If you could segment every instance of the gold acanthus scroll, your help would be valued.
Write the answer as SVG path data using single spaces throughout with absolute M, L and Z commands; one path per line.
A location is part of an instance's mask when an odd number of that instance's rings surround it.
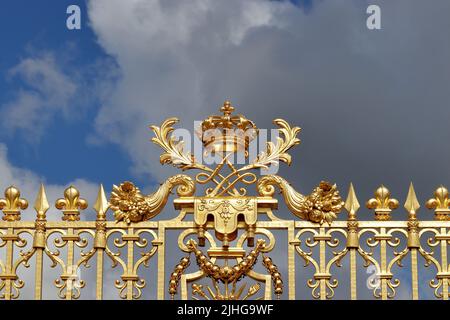
M 152 194 L 144 196 L 139 189 L 132 182 L 124 182 L 118 186 L 114 185 L 110 200 L 111 208 L 114 212 L 116 221 L 124 221 L 127 223 L 143 221 L 150 219 L 158 214 L 164 207 L 167 202 L 169 194 L 175 186 L 178 186 L 177 191 L 177 196 L 192 196 L 195 191 L 195 185 L 191 177 L 183 174 L 179 174 L 169 178 L 161 185 L 157 191 Z
M 321 182 L 318 187 L 316 187 L 310 195 L 306 196 L 299 193 L 282 177 L 275 175 L 267 175 L 258 180 L 257 185 L 258 192 L 262 196 L 273 196 L 275 190 L 274 186 L 277 186 L 280 190 L 284 198 L 286 205 L 293 214 L 302 219 L 320 223 L 326 222 L 330 223 L 337 218 L 337 215 L 344 205 L 336 186 L 324 181 Z

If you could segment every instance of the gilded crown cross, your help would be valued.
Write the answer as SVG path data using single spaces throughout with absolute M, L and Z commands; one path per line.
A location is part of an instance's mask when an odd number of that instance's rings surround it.
M 231 102 L 227 100 L 228 101 L 225 101 L 223 105 L 220 109 L 221 112 L 223 112 L 224 116 L 229 117 L 231 114 L 235 109 L 231 104 Z

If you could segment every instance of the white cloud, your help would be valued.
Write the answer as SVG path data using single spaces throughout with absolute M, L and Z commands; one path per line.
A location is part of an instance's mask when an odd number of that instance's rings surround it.
M 147 125 L 158 123 L 169 115 L 183 116 L 184 125 L 192 126 L 193 120 L 206 113 L 199 110 L 209 108 L 217 109 L 215 105 L 222 102 L 223 96 L 211 105 L 204 103 L 209 85 L 219 81 L 223 74 L 218 73 L 214 75 L 215 81 L 210 82 L 215 63 L 220 64 L 227 60 L 226 55 L 233 54 L 233 50 L 241 45 L 247 35 L 253 30 L 264 27 L 278 27 L 285 23 L 281 20 L 274 17 L 280 12 L 286 11 L 291 5 L 260 1 L 236 1 L 228 2 L 203 0 L 186 2 L 152 1 L 133 1 L 93 1 L 89 3 L 89 13 L 92 27 L 98 36 L 99 41 L 105 51 L 115 57 L 123 75 L 115 91 L 101 109 L 96 120 L 96 126 L 101 137 L 122 145 L 129 153 L 135 163 L 137 173 L 150 172 L 156 177 L 161 177 L 166 175 L 161 168 L 155 169 L 154 163 L 158 160 L 158 155 L 148 143 L 149 134 Z M 211 61 L 212 55 L 217 54 L 217 61 Z
M 77 90 L 77 86 L 76 82 L 60 70 L 52 54 L 47 53 L 40 56 L 25 58 L 17 65 L 11 69 L 9 73 L 12 78 L 21 80 L 24 86 L 18 90 L 14 99 L 1 106 L 2 113 L 1 124 L 11 135 L 17 130 L 20 130 L 24 132 L 28 140 L 34 141 L 38 141 L 42 135 L 45 128 L 56 113 L 60 113 L 68 115 L 68 110 Z
M 62 213 L 53 207 L 56 199 L 63 197 L 64 189 L 73 184 L 80 192 L 81 197 L 86 199 L 89 205 L 88 209 L 81 213 L 81 218 L 88 220 L 95 220 L 95 213 L 91 208 L 95 201 L 98 190 L 98 185 L 84 179 L 79 179 L 69 182 L 65 185 L 50 184 L 46 184 L 46 179 L 27 169 L 16 167 L 8 161 L 7 154 L 7 148 L 4 144 L 0 143 L 0 193 L 3 198 L 3 191 L 12 184 L 21 191 L 21 197 L 26 199 L 29 203 L 28 208 L 22 212 L 22 220 L 31 221 L 35 219 L 35 213 L 33 207 L 35 199 L 39 190 L 40 184 L 44 183 L 49 203 L 51 207 L 47 213 L 47 219 L 55 221 L 61 220 Z
M 109 98 L 110 93 L 114 90 L 114 85 L 119 71 L 112 59 L 101 57 L 84 64 L 73 63 L 73 56 L 66 57 L 67 53 L 57 57 L 53 51 L 48 51 L 38 54 L 32 54 L 22 60 L 8 71 L 8 80 L 15 81 L 19 84 L 11 100 L 4 103 L 0 108 L 2 115 L 0 122 L 3 128 L 2 133 L 6 135 L 22 134 L 27 142 L 36 143 L 40 141 L 48 127 L 56 120 L 72 121 L 82 119 L 86 110 Z M 69 45 L 69 51 L 73 50 Z
M 272 128 L 271 119 L 281 116 L 302 127 L 302 146 L 293 151 L 295 163 L 306 170 L 296 170 L 291 179 L 301 181 L 308 190 L 322 178 L 337 181 L 344 190 L 351 179 L 358 187 L 358 194 L 367 199 L 382 181 L 402 196 L 411 179 L 421 185 L 420 195 L 427 196 L 436 185 L 449 180 L 449 174 L 434 166 L 434 153 L 445 159 L 450 158 L 450 149 L 442 149 L 442 143 L 449 135 L 447 120 L 450 116 L 449 63 L 450 42 L 447 33 L 450 23 L 445 14 L 449 9 L 449 1 L 435 1 L 432 6 L 420 1 L 375 1 L 382 8 L 382 31 L 371 31 L 366 28 L 366 4 L 360 1 L 316 1 L 308 14 L 286 1 L 215 1 L 205 0 L 189 1 L 97 0 L 89 2 L 90 23 L 102 48 L 116 59 L 122 75 L 115 91 L 104 103 L 96 119 L 98 137 L 121 145 L 131 156 L 136 174 L 150 174 L 159 181 L 172 172 L 158 165 L 159 152 L 148 141 L 151 135 L 147 125 L 159 123 L 169 116 L 179 116 L 183 121 L 181 125 L 191 129 L 193 122 L 217 111 L 219 105 L 228 97 L 238 106 L 238 110 L 255 121 L 259 127 Z

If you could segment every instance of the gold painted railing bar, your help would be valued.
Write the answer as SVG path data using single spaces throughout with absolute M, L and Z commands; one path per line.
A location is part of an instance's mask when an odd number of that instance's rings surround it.
M 53 205 L 60 213 L 59 219 L 48 219 L 47 212 L 51 207 L 44 186 L 39 187 L 33 207 L 37 216 L 31 221 L 23 221 L 23 212 L 28 206 L 27 198 L 35 195 L 22 194 L 18 185 L 6 188 L 0 206 L 3 214 L 0 223 L 0 299 L 18 299 L 25 296 L 39 300 L 47 296 L 70 300 L 84 298 L 88 295 L 87 284 L 96 289 L 94 298 L 143 299 L 250 300 L 283 298 L 290 299 L 358 299 L 371 297 L 377 299 L 407 298 L 412 299 L 449 299 L 450 269 L 448 258 L 450 238 L 450 204 L 447 187 L 439 186 L 423 206 L 435 212 L 426 215 L 419 202 L 412 182 L 403 204 L 409 217 L 404 221 L 393 220 L 401 202 L 393 197 L 403 191 L 392 193 L 383 185 L 377 188 L 373 198 L 365 202 L 367 208 L 374 211 L 374 220 L 360 221 L 360 205 L 355 188 L 351 183 L 344 203 L 337 184 L 323 181 L 307 195 L 300 193 L 291 182 L 277 174 L 259 175 L 257 169 L 292 163 L 290 149 L 298 145 L 300 129 L 279 118 L 274 121 L 279 137 L 253 158 L 248 155 L 250 143 L 257 138 L 258 130 L 255 123 L 240 114 L 233 114 L 235 108 L 227 100 L 220 109 L 223 114 L 206 117 L 198 134 L 205 152 L 221 156 L 214 167 L 201 163 L 191 153 L 184 150 L 182 141 L 176 141 L 172 135 L 177 118 L 170 118 L 158 126 L 150 126 L 155 136 L 151 140 L 163 150 L 160 159 L 161 164 L 169 164 L 184 171 L 167 178 L 152 194 L 144 195 L 133 182 L 123 182 L 113 186 L 109 200 L 101 184 L 94 204 L 89 208 L 85 196 L 74 186 L 68 187 Z M 178 215 L 169 221 L 160 218 L 168 203 L 178 211 Z M 275 213 L 281 200 L 292 214 L 283 220 Z M 232 154 L 242 151 L 247 163 L 238 165 L 230 161 Z M 90 210 L 95 210 L 95 219 L 87 220 Z M 87 271 L 91 264 L 95 266 L 89 276 Z M 186 174 L 194 170 L 198 171 L 193 175 Z M 213 129 L 218 136 L 211 135 Z

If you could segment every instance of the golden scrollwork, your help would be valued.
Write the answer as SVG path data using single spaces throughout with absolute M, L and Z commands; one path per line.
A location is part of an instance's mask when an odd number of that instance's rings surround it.
M 294 190 L 283 178 L 276 176 L 266 176 L 257 181 L 256 175 L 248 170 L 267 168 L 281 161 L 291 165 L 291 156 L 287 153 L 292 147 L 299 144 L 300 140 L 297 136 L 301 129 L 297 127 L 291 127 L 285 120 L 279 119 L 274 120 L 280 134 L 274 142 L 268 142 L 266 150 L 257 155 L 253 161 L 239 168 L 235 167 L 229 159 L 230 155 L 240 150 L 247 152 L 249 141 L 253 139 L 257 130 L 255 124 L 241 115 L 233 116 L 234 107 L 227 100 L 221 110 L 224 114 L 220 116 L 211 116 L 203 121 L 199 135 L 206 149 L 223 153 L 222 161 L 214 168 L 198 163 L 193 155 L 183 150 L 183 141 L 178 141 L 171 135 L 174 130 L 172 125 L 179 121 L 175 118 L 170 118 L 163 122 L 161 126 L 150 126 L 156 136 L 151 140 L 164 150 L 160 158 L 161 164 L 171 164 L 183 170 L 196 169 L 202 171 L 196 175 L 195 182 L 200 184 L 215 183 L 215 188 L 206 188 L 206 196 L 211 197 L 225 196 L 238 197 L 246 196 L 246 188 L 236 189 L 235 185 L 239 182 L 249 185 L 257 182 L 259 194 L 266 196 L 273 196 L 272 185 L 277 184 L 282 191 L 285 200 L 288 206 L 295 215 L 303 219 L 321 223 L 325 221 L 330 222 L 336 218 L 343 205 L 336 186 L 324 181 L 308 196 L 304 196 Z M 111 207 L 115 212 L 117 221 L 137 222 L 150 219 L 162 209 L 167 200 L 167 195 L 172 184 L 168 179 L 154 195 L 142 196 L 138 188 L 128 181 L 118 187 L 114 185 L 111 200 Z M 206 132 L 211 129 L 218 130 L 220 135 L 211 137 Z M 232 171 L 225 175 L 220 173 L 225 165 Z M 229 131 L 233 129 L 240 130 L 240 135 Z M 188 181 L 187 175 L 177 181 Z M 192 190 L 191 196 L 195 190 L 193 185 Z M 189 186 L 194 184 L 189 180 Z
M 284 162 L 289 165 L 291 164 L 291 156 L 286 152 L 296 145 L 300 144 L 300 139 L 296 137 L 301 130 L 301 128 L 297 127 L 292 128 L 285 120 L 281 119 L 276 119 L 272 122 L 279 126 L 278 131 L 282 136 L 277 137 L 276 143 L 271 142 L 271 141 L 267 143 L 266 151 L 261 152 L 255 159 L 253 162 L 248 165 L 243 167 L 241 170 L 244 171 L 251 169 L 260 168 L 267 168 L 272 165 L 277 165 L 279 161 Z
M 116 221 L 124 221 L 127 223 L 143 221 L 150 219 L 157 215 L 164 207 L 167 201 L 171 191 L 175 186 L 178 186 L 177 191 L 178 196 L 191 196 L 195 190 L 195 186 L 191 178 L 187 175 L 179 174 L 169 178 L 160 186 L 156 192 L 147 196 L 142 195 L 141 191 L 132 182 L 124 182 L 118 186 L 114 185 L 110 200 L 111 208 L 114 212 Z
M 203 144 L 203 154 L 218 156 L 214 167 L 200 163 L 174 136 L 175 117 L 168 119 L 159 126 L 151 126 L 155 136 L 152 141 L 162 148 L 161 164 L 170 164 L 182 170 L 197 170 L 194 177 L 179 173 L 165 180 L 154 193 L 145 196 L 131 181 L 114 186 L 109 200 L 101 184 L 93 208 L 95 219 L 80 219 L 80 212 L 89 206 L 74 186 L 67 187 L 63 197 L 54 203 L 63 221 L 54 221 L 46 216 L 50 206 L 44 186 L 40 186 L 34 202 L 35 219 L 24 221 L 22 213 L 29 206 L 18 188 L 9 186 L 0 202 L 3 218 L 0 222 L 0 299 L 43 299 L 43 292 L 54 298 L 70 300 L 85 298 L 91 291 L 85 289 L 91 280 L 84 271 L 95 264 L 95 299 L 146 299 L 155 297 L 160 300 L 168 298 L 217 300 L 304 299 L 309 296 L 315 299 L 330 299 L 347 292 L 350 299 L 360 299 L 365 287 L 373 298 L 384 300 L 399 297 L 399 291 L 413 299 L 427 298 L 450 299 L 450 268 L 448 254 L 450 239 L 450 203 L 447 188 L 440 186 L 425 206 L 434 210 L 434 220 L 427 221 L 418 210 L 421 206 L 411 182 L 404 205 L 408 218 L 391 220 L 391 212 L 399 207 L 399 201 L 392 198 L 388 189 L 382 186 L 377 189 L 373 198 L 366 202 L 366 207 L 375 211 L 375 221 L 360 220 L 357 214 L 361 208 L 352 183 L 344 203 L 335 184 L 322 182 L 308 195 L 299 194 L 282 176 L 262 174 L 264 170 L 281 162 L 291 164 L 289 150 L 300 142 L 297 136 L 301 129 L 279 119 L 275 120 L 279 137 L 253 158 L 248 154 L 250 144 L 260 131 L 253 122 L 240 114 L 234 114 L 234 107 L 227 100 L 220 110 L 223 114 L 206 117 L 197 133 Z M 172 219 L 154 219 L 165 207 L 174 189 L 177 195 L 172 202 L 179 215 Z M 283 200 L 295 217 L 290 219 L 276 216 L 279 200 Z M 234 157 L 244 151 L 244 163 L 235 164 Z M 344 206 L 349 215 L 345 218 L 338 214 Z M 304 278 L 302 267 L 311 269 L 311 274 Z M 367 268 L 367 277 L 360 277 L 360 268 Z M 53 272 L 44 272 L 48 262 Z M 117 221 L 110 221 L 109 209 Z M 34 272 L 34 281 L 26 275 Z M 303 267 L 297 260 L 304 260 Z
M 165 152 L 160 156 L 160 160 L 161 164 L 171 164 L 183 170 L 194 169 L 207 170 L 205 166 L 196 162 L 195 157 L 190 153 L 185 153 L 183 148 L 185 143 L 182 141 L 175 141 L 175 137 L 169 136 L 175 129 L 171 126 L 179 121 L 177 118 L 176 118 L 169 118 L 162 123 L 160 127 L 156 126 L 150 126 L 155 135 L 151 141 L 160 146 Z
M 253 209 L 247 212 L 233 209 L 239 203 L 246 203 L 253 200 L 245 197 L 247 192 L 245 187 L 237 188 L 238 182 L 247 185 L 256 183 L 259 194 L 265 197 L 273 197 L 273 185 L 278 185 L 290 210 L 299 218 L 320 223 L 334 221 L 344 204 L 335 185 L 323 181 L 310 195 L 305 196 L 297 192 L 281 177 L 272 175 L 264 176 L 258 181 L 255 173 L 248 171 L 276 165 L 281 161 L 290 165 L 291 157 L 287 152 L 294 146 L 301 143 L 297 136 L 301 129 L 297 127 L 292 127 L 282 119 L 273 120 L 280 135 L 275 142 L 268 142 L 266 150 L 261 152 L 249 163 L 238 168 L 229 160 L 232 154 L 241 151 L 245 152 L 246 158 L 250 140 L 254 139 L 258 130 L 253 122 L 241 115 L 232 115 L 234 108 L 228 100 L 221 109 L 223 115 L 210 116 L 202 122 L 201 129 L 197 132 L 207 152 L 220 153 L 223 159 L 213 168 L 199 163 L 191 153 L 184 151 L 183 141 L 176 141 L 173 135 L 173 125 L 179 120 L 170 117 L 159 126 L 150 126 L 156 136 L 151 140 L 163 149 L 160 159 L 161 164 L 171 164 L 183 170 L 196 169 L 202 171 L 195 176 L 195 182 L 187 175 L 177 175 L 166 180 L 154 194 L 144 196 L 132 182 L 125 182 L 113 188 L 110 200 L 111 208 L 115 213 L 116 221 L 124 221 L 128 223 L 144 221 L 152 218 L 160 212 L 166 204 L 170 191 L 175 185 L 179 185 L 177 192 L 180 198 L 192 196 L 197 199 L 195 203 L 194 215 L 198 230 L 200 245 L 203 245 L 204 239 L 205 218 L 210 214 L 215 215 L 215 231 L 222 240 L 224 246 L 228 246 L 228 242 L 234 239 L 238 214 L 242 213 L 247 224 L 249 245 L 253 245 L 253 235 L 255 227 L 257 203 L 252 204 Z M 206 188 L 206 197 L 194 197 L 195 184 L 215 184 L 215 186 Z M 211 209 L 211 202 L 217 203 L 221 209 Z M 229 173 L 221 173 L 225 166 L 229 169 Z M 217 135 L 211 135 L 208 130 L 214 130 Z
M 324 181 L 322 181 L 318 187 L 316 187 L 310 195 L 306 196 L 299 193 L 282 177 L 275 175 L 267 175 L 259 179 L 257 185 L 258 193 L 262 196 L 273 196 L 275 191 L 274 186 L 280 188 L 286 204 L 289 209 L 293 214 L 302 219 L 320 223 L 321 224 L 325 221 L 330 223 L 337 218 L 337 215 L 341 210 L 344 205 L 336 186 Z

